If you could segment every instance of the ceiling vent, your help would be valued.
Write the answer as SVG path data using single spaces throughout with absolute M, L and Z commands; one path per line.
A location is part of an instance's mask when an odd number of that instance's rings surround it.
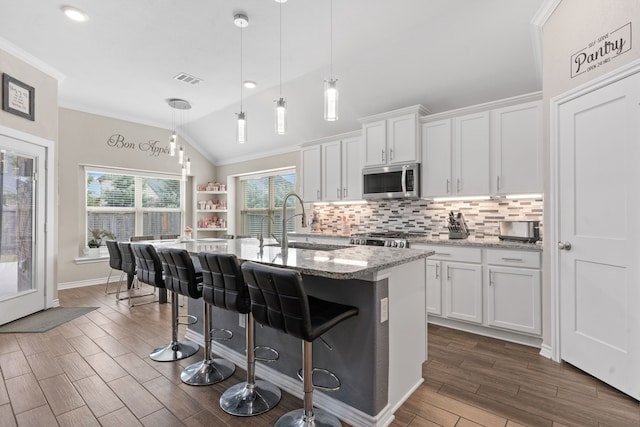
M 182 72 L 175 76 L 174 79 L 181 81 L 188 84 L 193 85 L 199 84 L 202 80 L 203 79 Z

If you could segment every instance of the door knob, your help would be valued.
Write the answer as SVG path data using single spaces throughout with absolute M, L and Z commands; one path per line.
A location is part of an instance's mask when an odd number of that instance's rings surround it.
M 567 250 L 567 251 L 571 249 L 571 243 L 567 242 L 558 242 L 558 248 L 561 250 Z

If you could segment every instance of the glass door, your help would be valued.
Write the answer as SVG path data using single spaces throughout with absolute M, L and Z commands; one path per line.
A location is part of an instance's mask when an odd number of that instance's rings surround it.
M 0 325 L 44 309 L 46 305 L 45 296 L 45 208 L 46 204 L 45 183 L 45 171 L 46 151 L 44 147 L 0 135 Z M 40 170 L 43 176 L 39 179 Z

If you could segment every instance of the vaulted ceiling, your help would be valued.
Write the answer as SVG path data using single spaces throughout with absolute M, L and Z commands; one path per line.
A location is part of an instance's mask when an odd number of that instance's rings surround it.
M 224 163 L 284 151 L 306 141 L 359 129 L 358 118 L 421 103 L 434 113 L 541 90 L 534 54 L 531 20 L 544 0 L 333 0 L 333 20 L 330 16 L 330 0 L 290 0 L 282 5 L 272 0 L 111 0 L 107 1 L 75 0 L 71 4 L 88 13 L 89 21 L 80 24 L 67 19 L 60 10 L 62 4 L 48 0 L 2 0 L 0 20 L 0 48 L 8 45 L 41 61 L 64 76 L 59 87 L 59 106 L 171 129 L 174 113 L 166 101 L 171 98 L 188 99 L 193 109 L 176 115 L 183 135 L 214 163 Z M 240 110 L 240 29 L 233 24 L 233 16 L 241 12 L 249 17 L 249 26 L 243 30 L 243 79 L 257 82 L 256 89 L 243 89 L 243 107 L 248 117 L 248 143 L 241 145 L 235 143 L 235 114 Z M 336 122 L 323 121 L 323 81 L 330 73 L 330 27 L 333 31 L 333 70 L 339 81 L 341 118 Z M 280 7 L 282 12 L 282 96 L 287 99 L 289 128 L 286 135 L 275 135 L 273 121 L 274 100 L 279 97 L 280 62 L 279 25 Z M 173 78 L 181 72 L 203 79 L 198 85 L 187 84 Z

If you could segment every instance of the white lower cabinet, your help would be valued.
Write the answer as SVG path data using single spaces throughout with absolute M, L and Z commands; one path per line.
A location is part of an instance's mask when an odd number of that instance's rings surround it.
M 437 245 L 413 244 L 411 248 L 431 250 L 435 252 L 426 262 L 426 301 L 427 313 L 433 322 L 466 330 L 478 332 L 504 339 L 511 339 L 516 336 L 529 337 L 515 342 L 532 343 L 531 339 L 539 339 L 542 331 L 541 282 L 541 251 L 535 251 Z
M 454 262 L 443 262 L 445 285 L 445 313 L 448 318 L 481 324 L 483 322 L 482 285 L 482 266 L 477 264 L 462 263 Z
M 538 335 L 542 333 L 541 316 L 541 284 L 540 253 L 536 252 L 496 250 L 487 249 L 487 281 L 488 285 L 487 296 L 487 322 L 489 326 Z

